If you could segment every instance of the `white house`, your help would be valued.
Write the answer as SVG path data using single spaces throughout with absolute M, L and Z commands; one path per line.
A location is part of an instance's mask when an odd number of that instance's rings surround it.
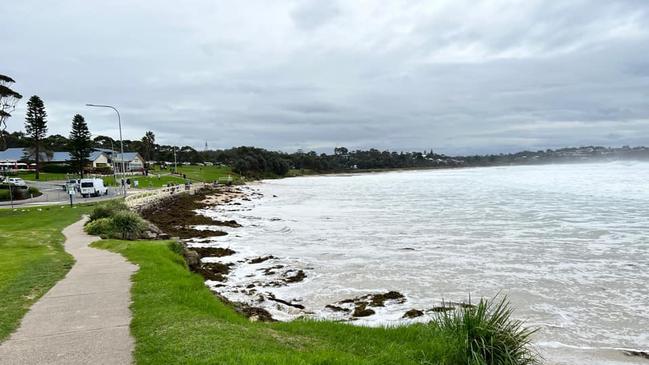
M 145 167 L 145 161 L 143 157 L 139 153 L 135 152 L 124 152 L 123 157 L 126 172 L 143 171 Z M 122 162 L 121 153 L 115 151 L 112 161 L 115 167 L 115 171 L 122 171 Z

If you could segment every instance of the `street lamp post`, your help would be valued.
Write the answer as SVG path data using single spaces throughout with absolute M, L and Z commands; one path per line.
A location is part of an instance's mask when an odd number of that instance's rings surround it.
M 114 139 L 110 138 L 111 148 L 111 163 L 114 175 L 114 180 L 117 184 L 117 177 L 115 169 L 116 166 L 114 160 L 113 156 L 114 154 L 114 149 L 113 140 Z
M 126 197 L 125 170 L 124 152 L 123 147 L 123 142 L 121 124 L 121 117 L 119 111 L 114 107 L 109 105 L 93 104 L 88 103 L 86 106 L 93 107 L 109 108 L 114 110 L 117 114 L 118 118 L 119 131 L 120 139 L 120 148 L 122 171 L 122 181 L 120 182 L 122 187 L 124 197 Z

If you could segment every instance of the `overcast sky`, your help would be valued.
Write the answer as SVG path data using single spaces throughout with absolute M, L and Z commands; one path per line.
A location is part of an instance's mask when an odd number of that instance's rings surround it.
M 202 149 L 206 139 L 210 148 L 250 145 L 291 152 L 299 148 L 331 153 L 334 146 L 399 150 L 433 149 L 447 154 L 484 153 L 576 145 L 649 145 L 649 0 L 605 1 L 601 0 L 441 1 L 332 1 L 237 1 L 21 0 L 4 7 L 0 30 L 0 72 L 15 78 L 14 88 L 25 96 L 8 124 L 10 131 L 23 129 L 25 101 L 34 93 L 42 97 L 48 110 L 50 132 L 67 135 L 74 113 L 85 115 L 92 133 L 117 137 L 115 116 L 111 111 L 84 107 L 87 102 L 117 105 L 122 114 L 125 138 L 140 138 L 146 130 L 154 130 L 159 143 L 190 145 Z

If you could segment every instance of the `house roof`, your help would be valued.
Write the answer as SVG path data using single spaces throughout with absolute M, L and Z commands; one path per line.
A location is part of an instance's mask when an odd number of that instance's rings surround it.
M 17 161 L 22 159 L 24 155 L 24 149 L 22 148 L 8 148 L 8 149 L 4 151 L 0 151 L 0 161 Z
M 22 148 L 10 148 L 5 151 L 0 151 L 0 161 L 15 161 L 24 160 L 29 150 Z M 41 152 L 41 160 L 45 162 L 65 162 L 71 160 L 70 154 L 67 152 L 53 152 L 52 154 L 48 154 L 44 152 Z M 103 151 L 96 150 L 90 153 L 89 160 L 92 161 L 96 160 L 100 155 L 105 154 Z
M 140 159 L 141 160 L 143 160 L 141 156 L 140 156 L 138 152 L 124 152 L 124 161 L 127 162 L 133 161 L 136 157 Z M 114 162 L 115 161 L 122 161 L 121 154 L 117 152 L 116 152 L 113 157 Z

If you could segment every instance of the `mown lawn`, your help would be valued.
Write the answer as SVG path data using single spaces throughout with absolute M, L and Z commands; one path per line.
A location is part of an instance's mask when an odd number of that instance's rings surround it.
M 20 320 L 32 304 L 36 301 L 67 273 L 74 261 L 72 257 L 64 251 L 62 229 L 80 219 L 81 215 L 90 212 L 89 206 L 78 205 L 73 208 L 66 206 L 51 206 L 39 208 L 19 209 L 0 209 L 0 341 L 6 338 L 19 324 Z
M 169 241 L 131 241 L 104 240 L 93 243 L 94 247 L 108 249 L 122 254 L 140 267 L 134 277 L 131 331 L 136 340 L 135 358 L 138 364 L 460 364 L 466 363 L 465 340 L 460 333 L 441 329 L 435 325 L 417 325 L 389 329 L 359 327 L 341 323 L 306 321 L 299 320 L 287 323 L 267 323 L 251 322 L 214 297 L 198 275 L 187 271 L 183 258 L 172 249 Z
M 136 180 L 138 181 L 138 189 L 147 189 L 158 188 L 163 187 L 170 183 L 175 184 L 184 184 L 185 180 L 181 177 L 169 175 L 162 175 L 162 174 L 158 177 L 157 173 L 152 173 L 147 176 L 139 175 L 141 176 L 127 176 L 131 181 Z M 105 185 L 110 186 L 117 186 L 115 179 L 113 176 L 103 178 Z M 134 188 L 134 184 L 131 182 L 131 188 Z M 118 180 L 122 178 L 118 175 Z
M 69 175 L 71 179 L 76 175 L 61 173 L 51 173 L 41 172 L 39 176 L 39 181 L 67 180 Z M 35 172 L 17 172 L 16 176 L 29 181 L 36 181 Z
M 181 176 L 185 174 L 187 178 L 194 181 L 207 182 L 212 182 L 221 180 L 222 182 L 230 176 L 235 181 L 239 179 L 239 176 L 233 172 L 231 168 L 227 166 L 189 166 L 179 165 L 177 168 L 178 172 Z M 161 170 L 163 172 L 168 172 L 173 171 L 173 167 L 169 170 Z M 153 173 L 158 173 L 160 170 L 152 170 Z

